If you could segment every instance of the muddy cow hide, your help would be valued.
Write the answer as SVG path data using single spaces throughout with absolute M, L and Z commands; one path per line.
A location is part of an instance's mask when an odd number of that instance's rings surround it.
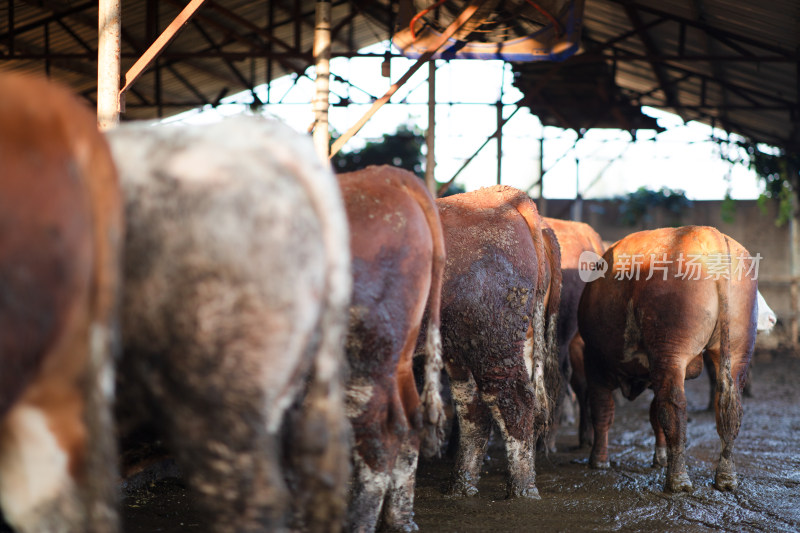
M 716 471 L 715 486 L 721 490 L 733 490 L 738 485 L 732 454 L 741 419 L 740 392 L 755 342 L 757 311 L 756 300 L 757 282 L 753 277 L 754 260 L 743 246 L 711 227 L 687 226 L 634 233 L 617 242 L 603 255 L 609 266 L 606 276 L 586 285 L 579 306 L 579 330 L 585 342 L 584 360 L 590 399 L 594 438 L 589 464 L 596 468 L 608 468 L 608 433 L 614 414 L 613 390 L 620 387 L 625 398 L 632 399 L 650 386 L 655 393 L 650 412 L 651 423 L 656 435 L 655 465 L 667 463 L 665 491 L 689 491 L 693 488 L 685 467 L 686 410 L 684 380 L 697 377 L 702 371 L 703 350 L 708 352 L 716 371 L 715 402 L 717 430 L 722 442 L 722 450 Z
M 559 366 L 562 377 L 562 385 L 558 395 L 553 420 L 554 426 L 549 435 L 548 449 L 555 452 L 555 439 L 564 402 L 568 399 L 568 384 L 572 384 L 579 401 L 579 406 L 583 408 L 586 399 L 585 388 L 580 387 L 580 376 L 574 384 L 571 379 L 572 373 L 569 349 L 570 343 L 577 332 L 577 313 L 578 305 L 585 283 L 579 275 L 579 265 L 581 254 L 588 251 L 593 252 L 599 256 L 603 254 L 604 249 L 601 237 L 592 227 L 584 223 L 544 217 L 544 221 L 555 233 L 560 247 L 562 283 L 557 332 L 557 340 L 559 352 Z M 584 417 L 582 409 L 580 414 L 581 442 L 588 425 L 588 416 Z
M 121 202 L 116 174 L 106 141 L 98 131 L 95 115 L 67 90 L 41 79 L 10 73 L 0 73 L 0 287 L 0 504 L 6 520 L 19 532 L 112 532 L 117 530 L 115 449 L 112 426 L 113 376 L 111 346 L 114 339 L 123 226 Z
M 493 421 L 497 424 L 505 444 L 509 467 L 508 496 L 539 497 L 535 482 L 535 444 L 538 437 L 544 435 L 552 414 L 552 405 L 560 386 L 556 332 L 561 284 L 560 256 L 557 241 L 551 229 L 545 227 L 532 201 L 521 191 L 510 187 L 497 186 L 437 200 L 445 236 L 447 255 L 442 301 L 442 332 L 445 364 L 456 406 L 459 428 L 459 442 L 451 491 L 454 496 L 477 495 L 477 484 Z
M 444 412 L 439 389 L 439 373 L 442 368 L 439 317 L 442 279 L 445 261 L 444 241 L 436 205 L 420 179 L 408 171 L 387 166 L 370 166 L 364 170 L 343 174 L 339 178 L 351 231 L 351 251 L 353 259 L 353 291 L 347 347 L 350 375 L 347 384 L 347 408 L 354 432 L 354 477 L 349 518 L 350 529 L 354 531 L 373 531 L 378 526 L 391 530 L 415 530 L 413 503 L 416 467 L 421 443 L 428 456 L 438 451 L 443 435 Z M 427 303 L 428 309 L 425 381 L 421 399 L 417 391 L 412 368 L 412 360 Z
M 297 510 L 291 524 L 314 531 L 339 531 L 344 518 L 349 467 L 349 426 L 345 415 L 341 367 L 350 286 L 348 240 L 345 215 L 334 177 L 315 155 L 310 142 L 280 124 L 257 117 L 235 117 L 213 125 L 183 126 L 123 125 L 109 134 L 122 179 L 128 224 L 122 320 L 123 352 L 118 381 L 121 431 L 146 418 L 159 430 L 206 516 L 209 532 L 279 531 L 287 525 L 290 507 Z

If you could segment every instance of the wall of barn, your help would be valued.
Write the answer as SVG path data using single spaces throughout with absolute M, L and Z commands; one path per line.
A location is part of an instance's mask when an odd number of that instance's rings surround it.
M 789 228 L 787 223 L 780 227 L 776 227 L 777 207 L 770 201 L 763 212 L 756 201 L 737 201 L 732 222 L 722 221 L 722 201 L 695 201 L 678 217 L 662 209 L 654 209 L 649 220 L 634 226 L 623 225 L 620 212 L 621 202 L 617 200 L 590 200 L 583 200 L 580 211 L 582 221 L 589 224 L 607 241 L 615 241 L 633 232 L 667 226 L 690 225 L 706 225 L 715 227 L 740 242 L 753 255 L 760 253 L 762 257 L 759 267 L 759 288 L 779 319 L 776 336 L 781 337 L 781 326 L 788 328 L 791 311 L 788 279 L 790 275 L 789 254 Z M 550 199 L 546 201 L 545 214 L 550 217 L 569 219 L 574 209 L 574 200 L 558 200 Z

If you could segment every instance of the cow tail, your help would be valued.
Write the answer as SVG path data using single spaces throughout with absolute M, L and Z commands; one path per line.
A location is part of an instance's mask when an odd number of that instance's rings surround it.
M 300 183 L 319 222 L 325 257 L 325 284 L 317 327 L 319 334 L 307 345 L 308 357 L 312 358 L 305 393 L 299 400 L 302 404 L 291 420 L 291 441 L 285 444 L 291 462 L 296 470 L 296 486 L 292 487 L 295 511 L 301 515 L 302 529 L 313 532 L 329 532 L 338 531 L 346 516 L 347 502 L 347 484 L 351 475 L 350 450 L 352 446 L 352 430 L 345 413 L 344 394 L 344 381 L 349 370 L 343 348 L 347 332 L 347 310 L 352 292 L 352 282 L 349 234 L 344 206 L 336 179 L 328 168 L 312 154 L 304 158 L 288 151 L 278 159 Z
M 551 407 L 549 412 L 547 428 L 552 427 L 556 402 L 561 401 L 562 391 L 562 376 L 559 364 L 559 350 L 557 334 L 557 323 L 561 297 L 562 279 L 560 248 L 555 232 L 550 227 L 544 227 L 542 231 L 545 247 L 545 251 L 550 272 L 550 281 L 548 290 L 545 319 L 545 356 L 544 375 L 545 387 Z
M 727 275 L 720 276 L 717 281 L 719 305 L 719 323 L 720 360 L 716 380 L 716 394 L 718 398 L 718 409 L 717 417 L 724 434 L 737 435 L 739 422 L 741 418 L 741 405 L 738 387 L 733 384 L 730 338 L 730 328 L 731 320 L 729 304 L 730 278 L 732 272 L 728 271 Z M 725 241 L 727 257 L 731 257 L 730 244 L 727 236 L 722 235 Z M 738 427 L 730 427 L 732 423 Z
M 537 409 L 535 421 L 541 433 L 545 434 L 553 417 L 557 392 L 554 383 L 561 383 L 558 374 L 558 353 L 557 346 L 554 351 L 547 339 L 549 327 L 547 317 L 553 309 L 557 315 L 560 298 L 561 273 L 560 268 L 560 251 L 553 233 L 554 247 L 550 245 L 543 231 L 546 226 L 538 212 L 534 203 L 523 192 L 518 192 L 515 197 L 509 200 L 525 220 L 529 228 L 533 242 L 537 261 L 537 277 L 531 322 L 533 349 L 532 381 Z M 549 304 L 552 273 L 557 273 L 558 279 L 558 294 L 553 308 Z M 554 270 L 550 265 L 548 248 L 552 248 L 558 254 L 558 264 Z M 553 343 L 555 345 L 556 333 L 555 317 L 551 322 Z M 555 374 L 547 369 L 555 369 Z
M 436 204 L 420 182 L 419 185 L 408 188 L 424 213 L 430 229 L 433 246 L 431 280 L 427 308 L 428 321 L 426 328 L 424 382 L 420 399 L 423 412 L 423 429 L 420 448 L 422 455 L 427 458 L 438 456 L 445 436 L 445 420 L 444 403 L 441 396 L 440 384 L 443 365 L 440 327 L 441 297 L 446 256 L 444 236 Z

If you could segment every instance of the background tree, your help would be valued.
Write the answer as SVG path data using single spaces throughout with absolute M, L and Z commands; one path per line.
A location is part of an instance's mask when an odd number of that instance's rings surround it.
M 411 171 L 423 180 L 425 172 L 424 163 L 425 158 L 422 149 L 425 144 L 425 138 L 423 134 L 418 128 L 405 124 L 399 126 L 395 132 L 384 134 L 381 140 L 368 142 L 363 148 L 345 152 L 341 151 L 332 158 L 333 169 L 338 173 L 349 172 L 362 169 L 370 165 L 390 165 Z M 464 192 L 464 188 L 459 185 L 451 185 L 444 196 Z M 337 132 L 332 132 L 332 143 L 338 136 Z
M 660 190 L 652 190 L 641 186 L 638 190 L 621 197 L 620 215 L 622 223 L 630 226 L 634 226 L 642 222 L 648 222 L 652 220 L 652 213 L 655 208 L 663 208 L 671 217 L 673 226 L 679 226 L 681 217 L 685 210 L 691 206 L 692 202 L 686 198 L 684 191 L 671 189 L 663 186 Z

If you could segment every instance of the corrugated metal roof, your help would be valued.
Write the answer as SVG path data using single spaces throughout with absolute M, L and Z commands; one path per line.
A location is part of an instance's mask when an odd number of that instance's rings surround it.
M 674 111 L 687 119 L 699 119 L 761 141 L 796 148 L 800 145 L 798 59 L 800 55 L 800 3 L 787 0 L 755 3 L 743 0 L 586 0 L 584 14 L 584 52 L 569 61 L 607 61 L 622 95 L 635 105 L 649 105 Z M 268 68 L 273 79 L 291 72 L 303 72 L 311 58 L 315 0 L 208 0 L 193 21 L 184 28 L 157 63 L 137 81 L 128 97 L 125 118 L 148 118 L 173 114 L 268 81 Z M 0 68 L 45 72 L 69 85 L 92 101 L 96 90 L 97 3 L 72 0 L 12 0 L 0 6 Z M 333 27 L 342 26 L 333 47 L 334 54 L 350 53 L 388 37 L 400 2 L 408 1 L 412 12 L 433 2 L 425 0 L 333 0 Z M 123 0 L 123 74 L 187 3 L 180 0 Z M 519 13 L 524 0 L 491 0 L 503 13 Z M 465 0 L 450 0 L 449 8 L 463 4 Z M 265 58 L 272 53 L 272 64 Z

